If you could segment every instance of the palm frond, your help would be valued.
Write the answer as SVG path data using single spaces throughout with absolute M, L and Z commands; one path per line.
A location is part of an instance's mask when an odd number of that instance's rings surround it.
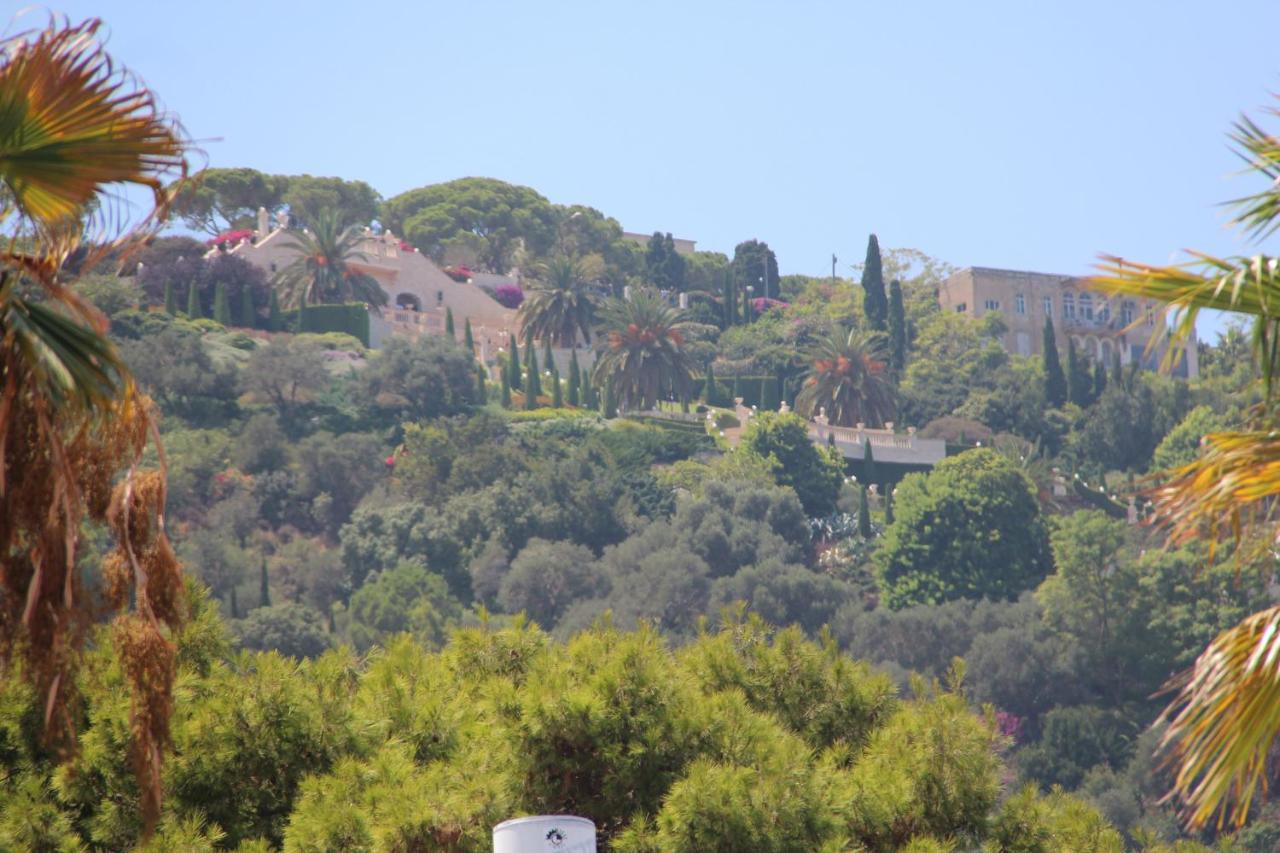
M 1267 756 L 1280 729 L 1280 607 L 1257 612 L 1218 636 L 1197 659 L 1176 700 L 1166 712 L 1169 722 L 1161 747 L 1176 758 L 1177 770 L 1173 795 L 1181 800 L 1184 817 L 1193 828 L 1206 825 L 1215 815 L 1220 828 L 1230 815 L 1238 826 L 1245 822 L 1252 799 L 1260 784 L 1265 788 Z
M 144 186 L 152 191 L 155 210 L 162 215 L 170 201 L 163 177 L 186 173 L 186 145 L 176 126 L 159 111 L 152 93 L 115 65 L 95 37 L 101 23 L 93 18 L 77 26 L 51 27 L 37 33 L 21 33 L 0 43 L 0 179 L 18 210 L 39 228 L 48 228 L 78 217 L 109 185 L 126 183 Z
M 1248 165 L 1248 169 L 1271 179 L 1271 184 L 1261 192 L 1229 201 L 1225 204 L 1239 210 L 1230 222 L 1241 227 L 1253 238 L 1259 240 L 1271 235 L 1280 225 L 1280 170 L 1280 139 L 1266 132 L 1247 116 L 1243 116 L 1235 124 L 1230 137 L 1235 145 L 1236 152 Z M 1272 116 L 1280 115 L 1280 111 L 1273 108 L 1265 111 Z

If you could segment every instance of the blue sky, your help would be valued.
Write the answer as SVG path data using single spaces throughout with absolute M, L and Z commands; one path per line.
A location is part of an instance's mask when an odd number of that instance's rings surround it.
M 1218 202 L 1251 191 L 1224 139 L 1231 122 L 1242 110 L 1257 111 L 1280 86 L 1273 42 L 1280 6 L 1274 2 L 668 2 L 404 2 L 214 3 L 103 0 L 50 6 L 75 18 L 98 14 L 111 28 L 110 49 L 154 88 L 206 150 L 209 164 L 364 179 L 385 195 L 465 175 L 487 175 L 532 186 L 555 202 L 592 204 L 634 231 L 668 230 L 718 251 L 755 236 L 771 243 L 785 272 L 828 273 L 833 251 L 843 272 L 862 257 L 868 232 L 877 231 L 883 246 L 917 248 L 951 263 L 1083 274 L 1101 250 L 1161 263 L 1185 246 L 1223 254 L 1255 251 L 1228 229 Z

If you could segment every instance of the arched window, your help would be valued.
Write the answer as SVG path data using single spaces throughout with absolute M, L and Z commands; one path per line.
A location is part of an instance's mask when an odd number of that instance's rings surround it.
M 1065 319 L 1074 319 L 1076 315 L 1076 305 L 1074 295 L 1066 292 L 1063 296 L 1063 315 Z

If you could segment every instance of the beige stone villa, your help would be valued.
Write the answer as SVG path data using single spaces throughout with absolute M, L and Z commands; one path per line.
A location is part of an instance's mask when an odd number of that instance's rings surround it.
M 999 311 L 1008 327 L 1002 343 L 1007 352 L 1028 356 L 1042 353 L 1045 318 L 1053 320 L 1058 347 L 1065 347 L 1068 340 L 1074 341 L 1079 352 L 1110 367 L 1117 351 L 1124 366 L 1136 362 L 1149 369 L 1157 368 L 1168 347 L 1168 330 L 1160 318 L 1160 304 L 1150 300 L 1111 297 L 1087 288 L 1081 277 L 977 267 L 958 270 L 939 285 L 938 298 L 942 308 L 976 318 Z M 1197 354 L 1193 339 L 1172 373 L 1190 379 L 1198 375 Z M 1147 353 L 1148 343 L 1154 340 L 1154 347 Z
M 387 296 L 388 303 L 380 315 L 370 315 L 370 345 L 377 347 L 392 334 L 444 334 L 446 310 L 452 310 L 455 322 L 455 334 L 461 339 L 465 321 L 470 319 L 478 357 L 487 362 L 507 342 L 509 334 L 517 329 L 514 310 L 504 307 L 474 282 L 459 282 L 447 275 L 428 258 L 389 233 L 378 234 L 368 231 L 358 248 L 364 259 L 352 260 L 351 266 L 376 279 Z M 262 269 L 269 276 L 291 263 L 297 254 L 282 224 L 270 229 L 265 211 L 260 211 L 256 239 L 243 241 L 227 249 Z

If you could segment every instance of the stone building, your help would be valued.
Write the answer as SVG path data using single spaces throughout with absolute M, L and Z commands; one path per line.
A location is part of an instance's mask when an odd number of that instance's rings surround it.
M 1007 352 L 1025 356 L 1041 355 L 1045 320 L 1052 319 L 1059 348 L 1065 349 L 1068 340 L 1074 341 L 1078 352 L 1109 367 L 1118 351 L 1123 365 L 1137 362 L 1147 369 L 1157 369 L 1168 347 L 1169 334 L 1160 317 L 1160 305 L 1154 301 L 1128 297 L 1112 297 L 1088 288 L 1082 277 L 975 267 L 956 271 L 939 285 L 938 298 L 941 308 L 978 319 L 991 312 L 999 312 L 1008 328 L 1001 342 Z M 1193 379 L 1198 373 L 1195 343 L 1192 339 L 1172 373 L 1176 376 Z M 1154 347 L 1147 353 L 1148 343 L 1154 339 Z
M 478 357 L 487 362 L 506 344 L 510 332 L 518 330 L 514 311 L 503 306 L 475 283 L 455 281 L 420 252 L 388 233 L 376 234 L 367 229 L 357 248 L 362 257 L 351 259 L 349 266 L 373 277 L 387 295 L 387 302 L 380 314 L 370 312 L 370 344 L 375 347 L 392 335 L 444 334 L 446 311 L 453 311 L 456 337 L 461 340 L 466 319 L 470 320 Z M 297 258 L 297 250 L 289 236 L 290 230 L 282 220 L 272 229 L 265 211 L 260 210 L 254 238 L 244 240 L 226 248 L 229 253 L 242 257 L 262 269 L 269 278 Z

